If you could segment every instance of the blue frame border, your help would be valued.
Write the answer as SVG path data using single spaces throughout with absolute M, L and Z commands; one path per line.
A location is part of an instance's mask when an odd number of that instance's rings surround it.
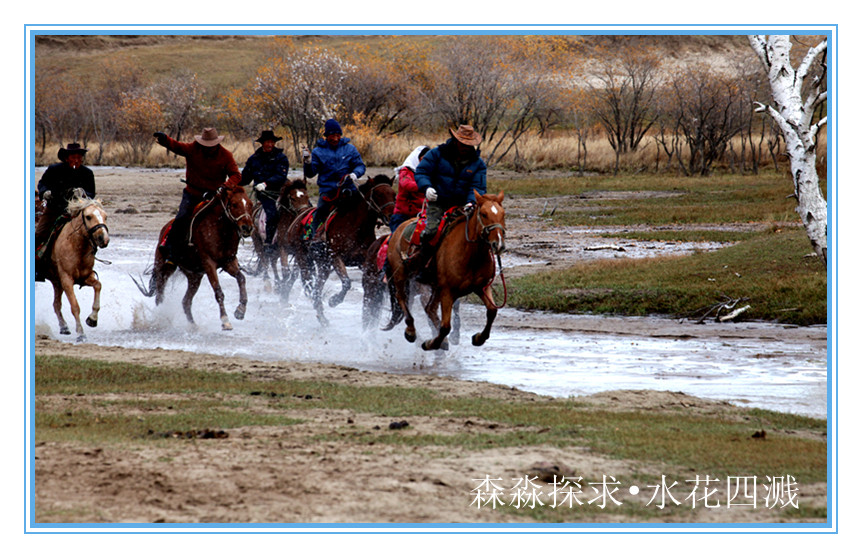
M 25 350 L 29 382 L 26 423 L 30 429 L 26 437 L 27 477 L 25 500 L 25 533 L 161 533 L 208 533 L 254 534 L 265 533 L 317 534 L 395 533 L 400 534 L 454 534 L 525 533 L 545 534 L 674 533 L 750 534 L 755 533 L 838 533 L 835 512 L 837 508 L 837 471 L 833 457 L 838 455 L 834 437 L 837 408 L 837 380 L 833 351 L 837 354 L 833 292 L 835 264 L 835 236 L 829 236 L 829 258 L 827 268 L 828 341 L 827 360 L 827 518 L 825 523 L 645 523 L 598 524 L 472 523 L 387 524 L 383 523 L 271 523 L 163 524 L 35 523 L 35 289 L 32 281 L 35 274 L 32 241 L 35 229 L 34 201 L 35 167 L 31 164 L 25 170 L 28 190 L 26 197 L 30 244 L 25 243 L 25 282 L 25 308 L 29 310 L 27 318 L 29 353 Z M 524 25 L 502 24 L 343 24 L 274 26 L 265 24 L 240 25 L 190 24 L 140 25 L 118 24 L 68 25 L 56 24 L 26 24 L 25 31 L 30 55 L 25 54 L 25 66 L 30 72 L 28 96 L 29 109 L 24 116 L 30 141 L 25 143 L 25 161 L 35 162 L 35 36 L 43 35 L 301 35 L 326 33 L 332 35 L 554 35 L 735 35 L 784 33 L 827 36 L 828 51 L 837 57 L 834 47 L 837 24 L 774 25 L 752 24 L 673 24 L 661 25 L 607 24 L 585 25 L 552 24 Z M 834 201 L 834 182 L 837 163 L 830 130 L 827 134 L 827 201 Z M 830 64 L 827 80 L 829 116 L 836 115 L 834 88 L 836 83 L 835 66 Z M 834 231 L 834 203 L 828 203 L 827 229 Z

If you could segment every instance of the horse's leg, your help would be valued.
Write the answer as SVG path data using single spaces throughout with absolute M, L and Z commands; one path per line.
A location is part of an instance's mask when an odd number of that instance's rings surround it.
M 486 323 L 484 329 L 479 333 L 474 334 L 472 337 L 472 344 L 475 346 L 482 346 L 489 337 L 492 325 L 497 314 L 497 308 L 493 298 L 493 294 L 490 288 L 483 290 L 475 293 L 479 295 L 486 307 Z
M 177 267 L 176 265 L 167 263 L 162 260 L 161 261 L 157 259 L 154 265 L 153 273 L 151 277 L 151 290 L 155 289 L 155 304 L 158 306 L 164 299 L 165 287 L 170 276 L 176 271 Z
M 187 281 L 187 290 L 182 300 L 182 307 L 189 323 L 194 325 L 194 321 L 191 309 L 192 307 L 192 301 L 198 290 L 203 276 L 200 274 L 190 273 L 186 273 Z
M 95 272 L 91 272 L 90 276 L 86 279 L 85 283 L 93 288 L 94 292 L 94 299 L 91 314 L 86 319 L 86 324 L 90 327 L 97 327 L 98 321 L 98 315 L 100 308 L 100 300 L 101 284 Z
M 409 290 L 409 280 L 406 276 L 402 268 L 395 272 L 392 279 L 394 285 L 395 295 L 404 317 L 405 323 L 405 339 L 409 342 L 414 342 L 416 338 L 415 322 L 409 307 L 409 299 L 410 295 Z
M 450 342 L 454 345 L 458 345 L 460 341 L 461 318 L 460 317 L 460 299 L 457 299 L 454 303 L 452 317 L 452 329 L 449 335 Z
M 52 278 L 52 284 L 54 288 L 54 296 L 53 307 L 59 323 L 59 333 L 63 335 L 69 335 L 70 331 L 62 314 L 61 305 L 62 307 L 62 297 L 63 289 L 58 280 Z
M 334 307 L 340 304 L 344 299 L 351 286 L 351 282 L 345 265 L 340 257 L 336 256 L 332 259 L 334 270 L 341 282 L 341 291 L 332 296 L 329 301 L 329 306 Z
M 453 304 L 454 302 L 450 289 L 441 289 L 441 293 L 432 295 L 432 300 L 429 304 L 435 303 L 435 299 L 439 299 L 441 314 L 440 326 L 436 337 L 423 343 L 422 348 L 426 350 L 436 350 L 444 348 L 443 344 L 451 329 L 451 317 Z
M 229 321 L 225 308 L 224 301 L 224 293 L 220 285 L 217 273 L 217 265 L 211 260 L 207 259 L 203 263 L 204 270 L 213 290 L 216 301 L 219 307 L 219 312 L 223 330 L 233 330 L 232 326 Z
M 440 297 L 438 291 L 433 290 L 424 305 L 425 312 L 432 330 L 435 334 L 439 335 L 441 325 L 441 321 L 438 313 L 441 303 Z M 443 338 L 438 348 L 442 350 L 448 350 L 449 346 L 449 339 Z
M 318 260 L 316 263 L 316 272 L 312 292 L 312 301 L 319 323 L 324 326 L 328 326 L 329 323 L 324 313 L 324 307 L 322 298 L 324 286 L 331 270 L 328 260 L 327 262 Z
M 82 324 L 80 318 L 80 307 L 74 292 L 74 284 L 70 277 L 63 277 L 60 281 L 64 292 L 70 304 L 70 309 L 75 320 L 77 337 L 75 341 L 80 342 L 85 341 L 85 337 Z
M 241 270 L 238 262 L 236 258 L 235 258 L 223 268 L 226 272 L 235 278 L 238 284 L 240 301 L 235 311 L 234 315 L 236 319 L 240 320 L 244 319 L 247 306 L 248 299 L 246 287 L 246 280 Z

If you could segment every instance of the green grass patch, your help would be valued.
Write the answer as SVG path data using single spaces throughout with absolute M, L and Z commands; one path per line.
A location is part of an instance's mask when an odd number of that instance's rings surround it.
M 698 317 L 701 312 L 727 297 L 734 299 L 747 298 L 751 307 L 744 315 L 745 319 L 771 320 L 802 325 L 827 323 L 826 272 L 818 258 L 804 258 L 812 249 L 803 230 L 785 230 L 760 234 L 732 246 L 711 252 L 682 257 L 635 260 L 619 259 L 590 262 L 575 266 L 567 270 L 536 274 L 511 280 L 509 286 L 509 305 L 521 308 L 565 312 L 631 315 L 664 315 Z
M 519 447 L 549 445 L 559 447 L 584 446 L 609 457 L 655 463 L 712 474 L 793 475 L 801 482 L 818 482 L 826 479 L 826 442 L 818 438 L 826 428 L 825 421 L 778 413 L 740 409 L 727 417 L 638 412 L 612 412 L 594 408 L 572 399 L 515 403 L 492 399 L 442 397 L 429 389 L 393 387 L 362 387 L 315 381 L 255 380 L 236 374 L 188 369 L 155 367 L 36 355 L 36 441 L 77 440 L 96 444 L 153 438 L 152 433 L 198 429 L 227 429 L 248 426 L 287 426 L 297 423 L 285 411 L 312 408 L 344 409 L 386 417 L 424 416 L 484 421 L 498 427 L 472 427 L 456 434 L 421 434 L 411 429 L 362 431 L 349 424 L 323 437 L 365 444 L 438 447 L 474 451 L 492 447 Z M 39 396 L 72 394 L 81 397 L 134 392 L 134 397 L 120 398 L 118 403 L 84 411 L 73 402 L 66 411 L 54 400 L 49 411 Z M 763 428 L 769 432 L 767 439 L 752 439 L 752 433 Z M 816 434 L 803 437 L 781 434 L 790 429 Z

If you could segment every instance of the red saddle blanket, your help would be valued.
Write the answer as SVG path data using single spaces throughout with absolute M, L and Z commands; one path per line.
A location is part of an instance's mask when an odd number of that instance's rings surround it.
M 385 239 L 382 243 L 380 248 L 377 253 L 376 260 L 377 270 L 382 271 L 386 261 L 387 260 L 388 246 L 391 236 L 387 235 Z
M 455 219 L 463 215 L 461 208 L 456 206 L 449 209 L 445 212 L 438 227 L 437 231 L 430 243 L 431 246 L 437 246 L 444 235 L 448 226 L 453 223 Z M 424 207 L 415 225 L 410 241 L 410 246 L 419 246 L 421 234 L 426 229 L 427 219 Z
M 317 208 L 313 208 L 305 214 L 300 222 L 304 229 L 303 240 L 310 240 L 314 233 L 311 229 L 311 225 L 313 221 Z M 336 214 L 337 210 L 332 210 L 324 223 L 320 225 L 324 234 L 330 223 Z

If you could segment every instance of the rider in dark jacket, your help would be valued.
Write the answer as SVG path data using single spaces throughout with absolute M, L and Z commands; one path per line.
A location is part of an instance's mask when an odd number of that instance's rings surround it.
M 249 157 L 243 170 L 239 185 L 244 186 L 253 182 L 256 197 L 260 202 L 266 215 L 266 231 L 265 246 L 267 250 L 272 250 L 272 244 L 278 224 L 279 214 L 276 202 L 282 187 L 286 181 L 289 168 L 289 160 L 281 148 L 276 148 L 275 144 L 283 138 L 274 135 L 272 130 L 265 130 L 256 141 L 262 145 Z
M 38 184 L 38 191 L 40 198 L 46 202 L 45 210 L 36 226 L 35 237 L 35 243 L 37 247 L 47 239 L 56 220 L 66 212 L 68 202 L 72 199 L 75 193 L 93 199 L 96 194 L 94 176 L 93 172 L 87 167 L 83 165 L 83 158 L 88 150 L 83 148 L 77 143 L 69 143 L 66 148 L 60 148 L 57 155 L 61 162 L 48 166 Z

